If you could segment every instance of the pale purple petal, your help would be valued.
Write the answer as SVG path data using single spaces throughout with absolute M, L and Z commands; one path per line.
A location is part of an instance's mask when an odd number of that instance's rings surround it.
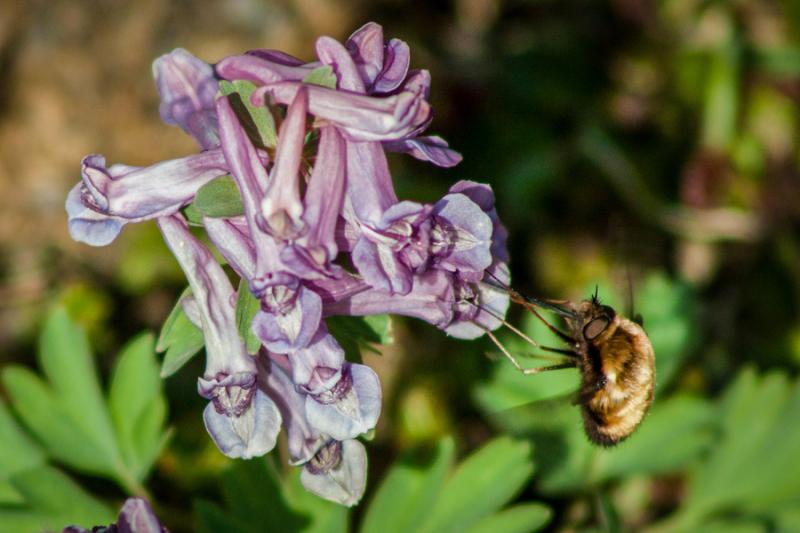
M 219 413 L 211 402 L 204 410 L 203 417 L 207 431 L 221 452 L 228 457 L 247 459 L 264 455 L 274 448 L 281 425 L 281 415 L 275 403 L 261 390 L 256 389 L 254 396 L 247 409 L 239 416 L 230 416 Z
M 191 201 L 198 189 L 213 179 L 228 172 L 224 156 L 220 150 L 210 150 L 202 153 L 163 162 L 147 167 L 132 167 L 124 165 L 116 165 L 106 168 L 105 158 L 98 155 L 89 155 L 84 158 L 81 165 L 82 181 L 84 187 L 82 199 L 84 204 L 102 213 L 125 218 L 131 221 L 141 221 L 172 214 Z
M 314 458 L 305 465 L 300 477 L 301 482 L 307 490 L 325 499 L 350 507 L 358 503 L 363 495 L 366 485 L 367 455 L 364 447 L 358 440 L 348 440 L 341 443 L 334 441 L 321 449 Z
M 334 337 L 328 333 L 324 325 L 321 325 L 308 346 L 288 354 L 292 369 L 292 379 L 299 391 L 314 395 L 322 394 L 330 390 L 340 381 L 342 366 L 344 362 L 344 351 Z
M 384 59 L 384 46 L 383 29 L 379 24 L 372 22 L 368 22 L 352 34 L 345 43 L 346 48 L 352 56 L 359 69 L 364 84 L 371 87 L 383 69 Z
M 398 255 L 393 253 L 389 247 L 377 244 L 362 236 L 356 244 L 351 254 L 352 260 L 359 273 L 370 286 L 388 293 L 403 295 L 408 294 L 412 287 L 412 272 L 400 259 Z
M 362 143 L 346 142 L 347 156 L 347 203 L 357 220 L 375 225 L 378 224 L 384 212 L 398 202 L 385 154 L 379 142 L 368 142 Z
M 447 168 L 452 167 L 460 163 L 463 158 L 459 153 L 449 148 L 447 142 L 439 136 L 427 136 L 407 139 L 396 141 L 389 141 L 382 143 L 384 149 L 389 151 L 406 153 L 420 160 L 428 161 L 438 166 Z
M 380 382 L 376 373 L 366 365 L 344 363 L 339 383 L 326 392 L 306 397 L 306 415 L 310 425 L 320 432 L 340 441 L 356 437 L 374 428 L 380 415 L 382 396 Z
M 411 91 L 404 91 L 394 95 L 380 98 L 342 91 L 338 91 L 315 85 L 307 85 L 309 93 L 309 112 L 320 119 L 329 121 L 338 127 L 347 140 L 354 141 L 378 141 L 404 139 L 429 124 L 432 116 L 431 109 L 423 94 Z M 261 87 L 253 93 L 252 100 L 255 105 L 263 105 L 265 94 L 272 94 L 278 103 L 287 104 L 293 100 L 303 84 L 298 82 L 276 82 Z
M 106 215 L 89 208 L 83 203 L 81 191 L 84 187 L 79 181 L 69 192 L 65 203 L 65 207 L 68 215 L 68 229 L 72 239 L 79 242 L 83 242 L 92 246 L 104 246 L 110 244 L 117 237 L 128 220 L 123 218 Z
M 303 217 L 306 224 L 310 229 L 301 242 L 313 255 L 318 248 L 326 254 L 325 262 L 329 262 L 336 258 L 338 250 L 335 238 L 336 225 L 343 205 L 345 186 L 345 144 L 335 128 L 322 128 L 315 166 L 311 174 L 304 199 L 305 209 Z
M 203 224 L 209 238 L 227 262 L 239 276 L 245 279 L 250 279 L 255 275 L 256 253 L 250 236 L 246 229 L 238 226 L 229 219 L 209 217 L 203 217 Z
M 378 75 L 371 88 L 371 92 L 375 94 L 386 94 L 391 93 L 401 86 L 407 77 L 410 64 L 410 50 L 408 45 L 404 41 L 397 39 L 391 39 L 384 49 L 384 65 L 382 70 Z
M 431 232 L 431 247 L 436 267 L 453 272 L 482 272 L 492 264 L 491 250 L 493 226 L 491 220 L 476 203 L 463 194 L 448 194 L 435 204 L 433 212 L 433 228 Z
M 352 274 L 346 273 L 340 278 L 334 279 L 330 278 L 326 278 L 318 280 L 312 280 L 306 283 L 310 288 L 320 295 L 324 304 L 332 303 L 349 297 L 360 292 L 370 289 L 370 286 L 359 276 Z
M 414 276 L 412 290 L 408 295 L 394 295 L 384 291 L 373 289 L 362 291 L 353 295 L 325 305 L 325 315 L 347 315 L 362 316 L 378 314 L 397 314 L 419 318 L 438 327 L 444 327 L 452 322 L 454 298 L 452 276 L 442 270 L 429 270 L 423 274 Z
M 506 263 L 495 263 L 487 270 L 488 274 L 485 278 L 485 282 L 470 284 L 456 282 L 456 292 L 455 315 L 452 323 L 443 328 L 447 334 L 457 338 L 471 340 L 484 335 L 487 330 L 492 331 L 500 327 L 510 304 L 510 298 L 507 291 L 497 286 L 498 282 L 507 286 L 510 281 L 510 274 Z
M 222 60 L 215 65 L 215 70 L 220 77 L 227 80 L 247 80 L 259 85 L 278 81 L 291 80 L 299 81 L 306 77 L 315 67 L 295 64 L 291 64 L 285 60 L 286 54 L 277 55 L 269 51 L 254 51 L 247 54 L 230 56 Z
M 365 84 L 357 67 L 352 57 L 346 48 L 340 43 L 333 38 L 324 36 L 318 39 L 316 45 L 317 54 L 322 64 L 331 66 L 336 74 L 337 80 L 337 88 L 341 90 L 364 94 L 365 92 Z
M 352 251 L 352 261 L 367 283 L 378 289 L 405 295 L 411 290 L 411 277 L 414 272 L 423 271 L 427 264 L 429 243 L 430 223 L 427 219 L 431 208 L 415 202 L 403 201 L 392 206 L 384 212 L 375 228 L 363 223 L 361 227 L 362 234 Z
M 493 225 L 492 246 L 491 252 L 494 259 L 499 262 L 508 263 L 510 259 L 506 245 L 507 241 L 508 233 L 506 229 L 499 219 L 495 205 L 495 197 L 492 189 L 489 185 L 467 180 L 462 180 L 453 185 L 450 189 L 450 193 L 458 193 L 466 195 L 474 202 L 480 206 L 483 211 L 487 213 L 491 220 Z
M 119 533 L 160 533 L 164 530 L 155 514 L 147 501 L 142 498 L 128 498 L 125 502 L 120 512 L 116 525 Z
M 301 66 L 305 64 L 303 60 L 282 51 L 273 49 L 254 49 L 246 51 L 246 55 L 258 57 L 265 60 L 287 66 Z M 313 68 L 317 67 L 316 63 L 308 63 L 307 65 Z
M 178 48 L 156 59 L 153 63 L 153 73 L 161 99 L 160 112 L 163 121 L 169 124 L 177 125 L 196 139 L 202 148 L 209 149 L 219 146 L 218 129 L 214 104 L 215 94 L 219 88 L 212 67 L 183 49 Z
M 255 315 L 252 328 L 254 332 L 268 350 L 277 353 L 290 353 L 308 346 L 319 327 L 322 311 L 321 297 L 313 291 L 301 285 L 295 290 L 278 285 L 268 288 L 262 298 L 262 309 Z
M 286 117 L 280 128 L 274 166 L 260 207 L 261 228 L 277 238 L 285 240 L 294 239 L 302 235 L 306 228 L 302 219 L 303 211 L 303 204 L 300 198 L 300 168 L 304 148 L 306 115 L 308 107 L 308 97 L 306 89 L 300 89 L 296 94 L 288 108 Z

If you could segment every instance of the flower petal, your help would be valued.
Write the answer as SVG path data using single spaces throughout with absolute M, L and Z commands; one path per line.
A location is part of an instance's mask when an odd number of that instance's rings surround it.
M 324 393 L 331 390 L 341 379 L 341 372 L 344 361 L 344 351 L 334 337 L 330 335 L 324 325 L 321 325 L 308 346 L 295 351 L 288 355 L 292 370 L 292 379 L 298 389 L 303 392 L 315 395 Z
M 346 381 L 346 390 L 336 391 L 334 386 L 333 394 L 313 396 L 307 396 L 305 402 L 307 418 L 312 427 L 321 433 L 326 434 L 337 440 L 352 439 L 374 428 L 380 415 L 382 394 L 380 382 L 376 373 L 365 365 L 345 363 L 342 372 L 342 381 Z
M 262 297 L 262 309 L 257 312 L 254 318 L 252 327 L 254 332 L 268 350 L 277 353 L 290 353 L 308 346 L 318 329 L 321 319 L 322 307 L 320 295 L 301 285 L 297 289 L 297 293 L 293 298 L 293 302 L 286 306 L 269 310 L 264 309 L 264 301 L 269 299 L 269 295 Z
M 82 183 L 78 183 L 69 192 L 65 203 L 65 207 L 68 215 L 68 229 L 72 239 L 79 242 L 83 242 L 92 246 L 106 246 L 115 240 L 128 220 L 100 213 L 88 207 L 83 203 L 81 191 L 83 187 Z
M 428 136 L 424 137 L 418 137 L 396 141 L 389 141 L 382 143 L 384 148 L 390 151 L 406 153 L 420 160 L 428 161 L 438 166 L 447 168 L 455 166 L 461 162 L 463 158 L 459 153 L 449 148 L 448 143 L 443 139 L 437 136 Z
M 423 94 L 406 90 L 395 95 L 379 98 L 343 91 L 338 91 L 315 85 L 307 85 L 309 93 L 309 112 L 319 118 L 330 121 L 337 126 L 349 141 L 378 141 L 404 139 L 429 124 L 432 115 L 430 107 Z M 271 93 L 278 103 L 287 104 L 292 101 L 303 84 L 298 82 L 276 82 L 261 87 L 253 93 L 252 100 L 255 105 L 263 105 L 266 93 Z
M 116 524 L 119 533 L 162 533 L 163 530 L 160 523 L 148 502 L 142 498 L 128 498 L 125 502 L 121 510 Z
M 289 63 L 286 59 L 286 55 L 281 53 L 277 54 L 270 50 L 258 50 L 247 54 L 230 56 L 225 58 L 215 65 L 215 71 L 222 78 L 228 80 L 247 80 L 259 85 L 278 81 L 289 80 L 300 81 L 312 71 L 314 66 L 303 66 Z
M 82 199 L 83 203 L 103 213 L 138 222 L 171 214 L 177 211 L 192 199 L 200 187 L 217 177 L 227 173 L 227 164 L 221 150 L 211 150 L 202 153 L 158 163 L 149 167 L 135 167 L 116 165 L 106 168 L 105 158 L 98 155 L 88 155 L 82 160 L 81 171 L 85 191 Z
M 333 453 L 339 456 L 335 466 L 324 468 L 314 468 L 313 460 L 306 464 L 300 476 L 301 483 L 309 491 L 325 499 L 351 507 L 358 503 L 363 495 L 366 485 L 367 456 L 365 447 L 358 440 L 348 440 L 340 443 L 340 451 Z
M 437 267 L 453 272 L 481 272 L 490 266 L 492 259 L 491 251 L 493 227 L 491 219 L 479 206 L 463 194 L 448 194 L 435 204 L 433 212 L 434 221 L 431 240 Z
M 429 270 L 423 274 L 414 276 L 412 290 L 406 295 L 398 295 L 375 289 L 366 290 L 325 305 L 325 316 L 344 315 L 362 316 L 387 313 L 404 315 L 421 319 L 438 327 L 444 327 L 452 322 L 454 298 L 452 276 L 442 270 Z
M 214 100 L 218 85 L 212 67 L 183 49 L 179 48 L 156 59 L 153 63 L 153 73 L 161 99 L 160 112 L 163 121 L 169 124 L 177 125 L 196 139 L 202 148 L 209 149 L 219 145 L 218 128 L 214 106 Z
M 302 219 L 303 205 L 300 198 L 299 179 L 305 136 L 305 125 L 308 106 L 308 97 L 305 89 L 301 88 L 296 94 L 288 108 L 286 117 L 280 128 L 275 161 L 260 207 L 262 229 L 279 239 L 288 240 L 294 239 L 302 235 L 306 228 Z
M 221 452 L 228 457 L 247 459 L 264 455 L 273 449 L 276 443 L 281 424 L 281 415 L 275 403 L 261 390 L 257 389 L 248 409 L 239 416 L 220 414 L 211 402 L 205 409 L 203 415 L 204 423 L 209 434 Z

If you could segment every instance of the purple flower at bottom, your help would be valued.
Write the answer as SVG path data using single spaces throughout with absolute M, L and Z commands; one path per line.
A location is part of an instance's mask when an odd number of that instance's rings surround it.
M 301 482 L 307 490 L 325 499 L 350 507 L 358 503 L 363 495 L 366 485 L 367 455 L 363 444 L 356 440 L 337 441 L 332 439 L 322 447 L 310 461 L 306 463 L 300 476 Z
M 96 526 L 92 528 L 91 533 L 167 533 L 168 530 L 162 526 L 149 504 L 144 498 L 132 497 L 127 499 L 121 509 L 116 523 L 108 526 Z M 90 533 L 90 531 L 80 527 L 74 526 L 66 526 L 61 533 Z

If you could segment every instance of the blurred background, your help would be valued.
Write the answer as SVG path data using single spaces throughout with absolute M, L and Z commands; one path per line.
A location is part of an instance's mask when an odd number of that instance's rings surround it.
M 250 48 L 276 48 L 310 60 L 317 35 L 343 39 L 370 19 L 383 25 L 386 38 L 397 37 L 410 43 L 413 67 L 430 69 L 435 118 L 431 128 L 465 156 L 455 169 L 439 169 L 400 155 L 389 159 L 400 198 L 435 201 L 459 178 L 487 182 L 495 188 L 500 216 L 509 230 L 513 286 L 541 297 L 583 299 L 598 285 L 601 298 L 628 314 L 641 313 L 655 346 L 659 373 L 656 405 L 638 435 L 615 451 L 596 451 L 584 441 L 574 407 L 550 402 L 576 388 L 579 377 L 569 370 L 524 379 L 485 341 L 459 342 L 418 321 L 393 320 L 393 343 L 363 357 L 382 377 L 385 409 L 368 451 L 371 463 L 366 505 L 394 461 L 451 435 L 461 458 L 499 434 L 511 434 L 533 443 L 534 474 L 512 498 L 543 502 L 553 510 L 548 531 L 709 528 L 743 524 L 754 531 L 799 528 L 800 486 L 774 477 L 742 482 L 755 492 L 724 493 L 735 464 L 759 464 L 777 442 L 800 445 L 799 436 L 778 428 L 800 423 L 796 376 L 800 358 L 800 175 L 798 171 L 798 101 L 800 97 L 800 3 L 790 0 L 454 0 L 447 2 L 320 0 L 140 2 L 50 0 L 0 3 L 0 361 L 35 367 L 36 338 L 47 310 L 57 301 L 89 332 L 102 377 L 107 375 L 122 344 L 143 329 L 157 332 L 186 282 L 152 223 L 129 226 L 110 247 L 95 249 L 69 240 L 63 203 L 66 193 L 79 178 L 79 161 L 88 153 L 101 153 L 110 161 L 142 166 L 195 151 L 193 141 L 178 129 L 161 124 L 150 64 L 155 57 L 181 46 L 209 63 Z M 220 501 L 219 477 L 229 466 L 204 433 L 195 381 L 203 366 L 199 358 L 164 382 L 174 434 L 147 483 L 169 527 L 176 531 L 192 530 L 195 498 Z M 122 501 L 125 492 L 78 472 L 77 480 L 106 497 Z M 799 461 L 792 454 L 772 459 L 783 473 L 800 474 Z M 547 338 L 542 328 L 515 309 L 509 316 L 539 338 Z M 767 412 L 775 418 L 758 441 L 753 427 Z M 774 489 L 767 501 L 748 507 L 765 487 Z M 531 350 L 508 336 L 503 339 L 522 355 Z M 364 512 L 356 509 L 349 520 L 353 529 Z M 722 459 L 717 450 L 730 442 L 731 451 Z M 711 484 L 724 494 L 710 497 Z

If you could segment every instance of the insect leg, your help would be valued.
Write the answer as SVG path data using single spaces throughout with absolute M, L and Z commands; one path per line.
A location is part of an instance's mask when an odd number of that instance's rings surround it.
M 526 375 L 532 375 L 551 370 L 570 368 L 575 367 L 575 363 L 571 361 L 549 366 L 533 368 L 523 368 L 518 361 L 499 341 L 491 331 L 486 330 L 486 333 L 489 337 L 501 351 L 512 363 L 516 369 Z

